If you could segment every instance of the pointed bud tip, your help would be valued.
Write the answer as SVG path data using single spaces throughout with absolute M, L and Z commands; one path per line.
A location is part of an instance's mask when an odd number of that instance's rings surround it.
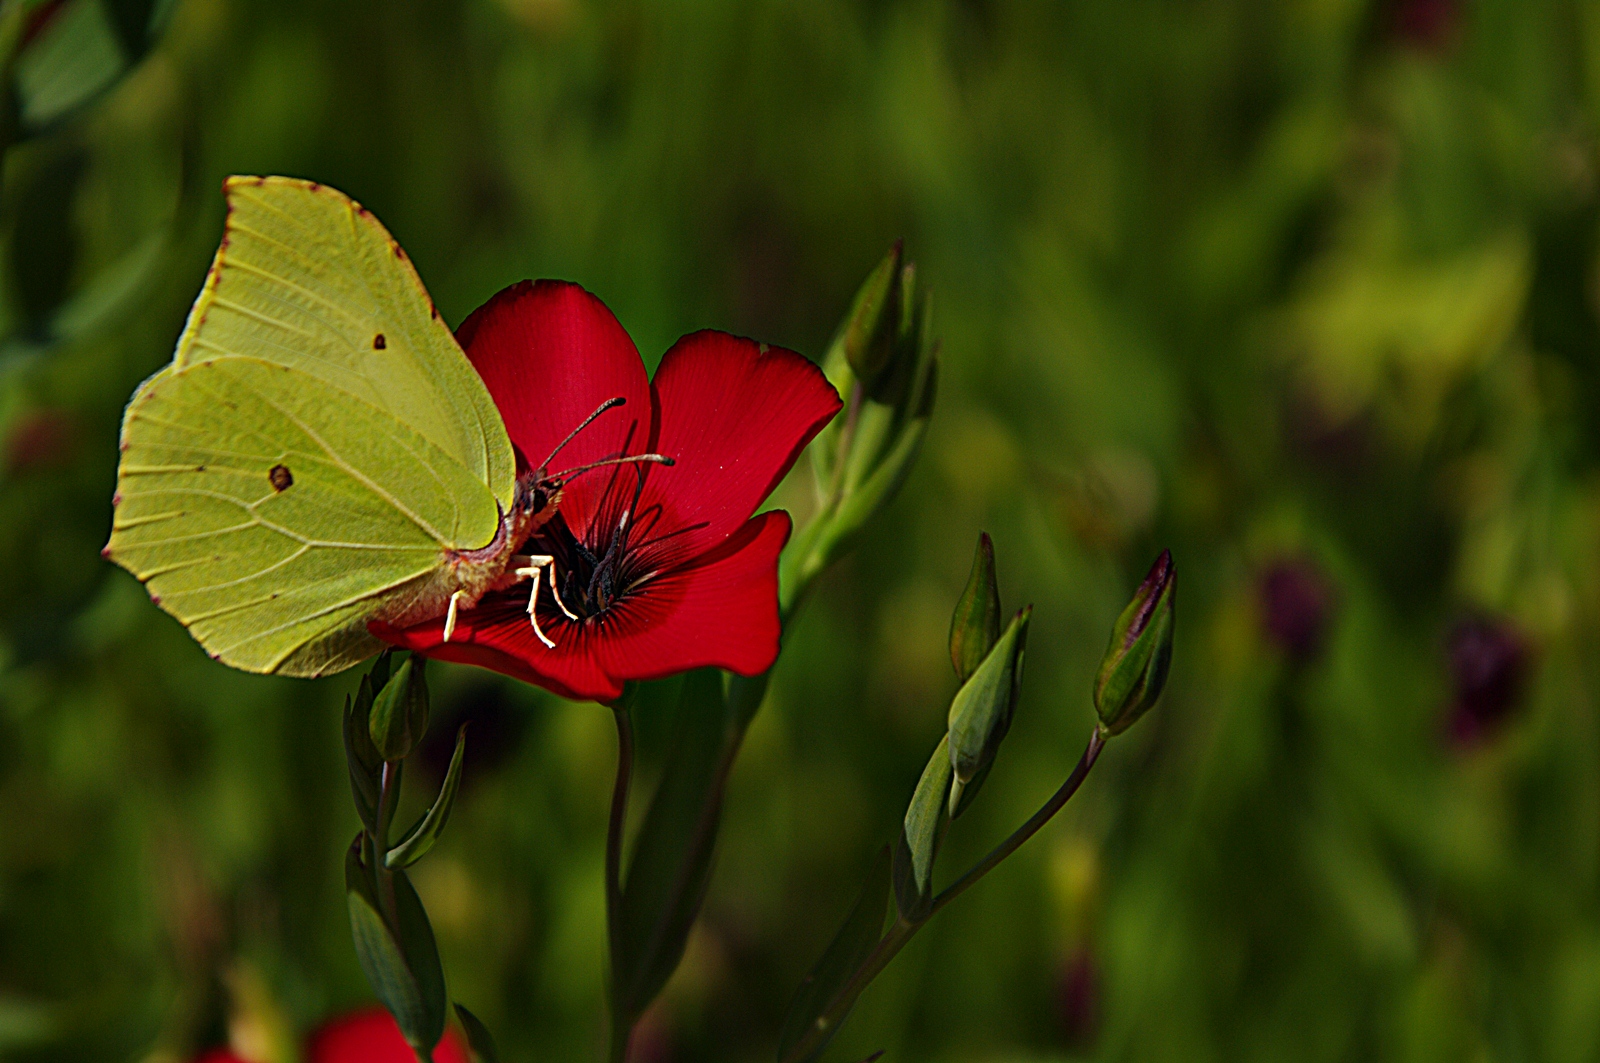
M 1155 703 L 1163 690 L 1171 657 L 1173 630 L 1175 572 L 1169 549 L 1162 552 L 1112 628 L 1111 640 L 1097 675 L 1094 690 L 1094 702 L 1104 730 L 1113 736 L 1127 729 Z

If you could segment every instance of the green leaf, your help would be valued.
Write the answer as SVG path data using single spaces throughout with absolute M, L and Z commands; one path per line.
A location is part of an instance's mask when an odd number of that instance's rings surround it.
M 928 425 L 927 416 L 920 416 L 908 422 L 873 473 L 844 499 L 823 536 L 818 550 L 829 561 L 839 556 L 855 539 L 871 516 L 892 499 L 913 467 Z
M 875 860 L 854 907 L 821 957 L 802 981 L 788 1008 L 779 1037 L 777 1057 L 780 1061 L 814 1028 L 881 939 L 890 888 L 891 855 L 886 845 Z M 820 1055 L 844 1020 L 842 1013 L 831 1030 L 823 1030 L 815 1049 L 805 1058 L 813 1059 Z M 853 1002 L 846 1004 L 845 1015 Z
M 467 725 L 463 724 L 459 730 L 456 745 L 439 794 L 432 806 L 401 843 L 386 853 L 385 864 L 389 869 L 400 869 L 411 866 L 431 849 L 441 835 L 448 820 L 459 786 L 464 758 Z
M 953 775 L 946 736 L 940 742 L 922 773 L 904 817 L 903 828 L 894 850 L 892 878 L 898 911 L 907 922 L 917 923 L 926 918 L 932 903 L 933 866 L 948 818 L 947 801 Z
M 1020 689 L 1024 651 L 1031 610 L 1030 606 L 1018 613 L 978 668 L 953 697 L 949 713 L 949 754 L 954 776 L 950 797 L 952 817 L 970 803 L 970 796 L 963 793 L 981 784 L 980 771 L 985 774 L 1010 726 Z
M 966 683 L 987 656 L 999 637 L 1001 629 L 1001 611 L 992 541 L 986 532 L 981 532 L 979 538 L 968 583 L 953 613 L 949 637 L 951 659 L 959 682 Z
M 476 1063 L 498 1063 L 498 1056 L 493 1037 L 485 1025 L 471 1012 L 457 1002 L 455 1009 L 464 1031 L 471 1051 Z
M 62 0 L 40 25 L 15 62 L 14 83 L 23 134 L 31 135 L 55 125 L 111 87 L 145 55 L 168 20 L 173 6 L 172 0 Z
M 415 1027 L 401 1026 L 410 1044 L 430 1052 L 442 1038 L 447 1017 L 448 1001 L 441 961 L 434 936 L 425 910 L 405 872 L 392 872 L 398 920 L 397 937 L 403 954 L 419 988 L 424 1008 L 421 1020 Z
M 688 937 L 703 903 L 719 826 L 725 780 L 722 766 L 727 730 L 722 674 L 717 669 L 702 669 L 685 676 L 675 720 L 675 735 L 657 788 L 638 831 L 621 898 L 612 1003 L 617 1013 L 637 1017 L 660 991 L 681 960 Z
M 373 698 L 371 677 L 364 674 L 354 700 L 347 695 L 343 718 L 343 736 L 352 795 L 361 821 L 369 832 L 376 836 L 381 783 L 382 760 L 372 743 L 368 729 L 368 719 Z
M 442 967 L 433 934 L 419 899 L 404 872 L 390 873 L 396 919 L 392 925 L 384 915 L 377 882 L 362 858 L 364 834 L 358 834 L 348 851 L 345 868 L 347 897 L 354 942 L 359 962 L 380 1002 L 393 1014 L 409 1045 L 421 1052 L 431 1052 L 443 1035 L 447 1003 Z
M 405 661 L 375 696 L 369 720 L 369 732 L 373 744 L 384 761 L 391 762 L 401 760 L 411 752 L 426 732 L 429 713 L 429 697 L 425 674 L 426 658 L 410 653 Z

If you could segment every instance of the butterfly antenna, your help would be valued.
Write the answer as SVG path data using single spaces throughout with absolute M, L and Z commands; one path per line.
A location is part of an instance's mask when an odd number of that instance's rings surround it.
M 597 408 L 575 428 L 553 449 L 539 468 L 545 469 L 559 452 L 603 413 L 615 407 L 625 405 L 626 401 L 625 397 L 618 396 L 605 401 Z
M 565 483 L 578 474 L 602 467 L 635 463 L 651 463 L 669 466 L 675 465 L 675 459 L 664 455 L 653 453 L 607 459 L 567 469 L 548 477 L 548 482 Z

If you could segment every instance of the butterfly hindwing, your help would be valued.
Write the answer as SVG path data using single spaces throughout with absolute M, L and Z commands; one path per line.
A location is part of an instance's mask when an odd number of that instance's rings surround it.
M 499 511 L 489 488 L 429 438 L 380 409 L 302 369 L 243 356 L 166 367 L 136 393 L 125 416 L 117 502 L 109 554 L 145 582 L 155 599 L 221 661 L 251 671 L 314 676 L 348 667 L 380 648 L 366 628 L 368 620 L 400 618 L 414 602 L 436 598 L 447 551 L 482 547 L 496 536 Z

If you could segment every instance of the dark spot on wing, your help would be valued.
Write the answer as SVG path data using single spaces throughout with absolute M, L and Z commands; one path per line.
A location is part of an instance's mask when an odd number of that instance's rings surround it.
M 206 471 L 206 466 L 202 464 L 203 465 L 199 465 L 194 469 L 198 473 L 202 473 Z
M 268 478 L 274 490 L 280 493 L 289 488 L 295 482 L 287 465 L 277 464 L 269 471 Z
M 385 335 L 379 331 L 374 337 L 372 345 L 374 349 L 379 350 L 385 349 L 387 345 Z

